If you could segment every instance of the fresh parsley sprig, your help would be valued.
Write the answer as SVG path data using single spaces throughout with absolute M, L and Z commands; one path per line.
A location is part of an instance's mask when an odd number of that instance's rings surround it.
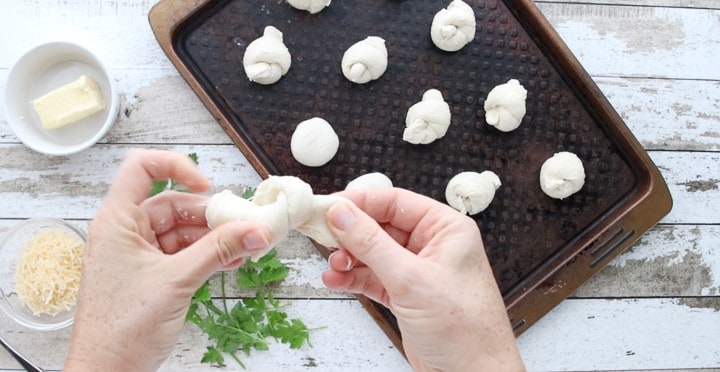
M 228 355 L 245 368 L 238 355 L 239 350 L 248 356 L 253 350 L 268 350 L 270 345 L 268 339 L 287 344 L 294 349 L 300 349 L 306 342 L 310 346 L 309 337 L 310 330 L 300 319 L 290 319 L 282 309 L 282 303 L 272 295 L 270 287 L 286 278 L 289 269 L 277 258 L 275 250 L 272 251 L 256 262 L 249 261 L 236 271 L 237 284 L 242 289 L 256 289 L 256 296 L 240 299 L 232 308 L 228 307 L 225 291 L 226 273 L 220 272 L 221 306 L 216 305 L 211 295 L 210 280 L 201 286 L 192 298 L 190 307 L 186 317 L 187 321 L 194 324 L 206 334 L 211 343 L 200 362 L 221 366 L 225 365 L 224 353 Z
M 300 349 L 306 342 L 310 347 L 309 334 L 310 330 L 300 319 L 290 319 L 282 309 L 282 303 L 272 295 L 272 288 L 287 277 L 290 269 L 278 259 L 274 249 L 255 262 L 249 260 L 234 272 L 237 286 L 242 289 L 255 290 L 255 296 L 240 299 L 230 309 L 226 293 L 226 278 L 229 274 L 219 272 L 221 298 L 213 299 L 210 279 L 206 281 L 193 295 L 185 321 L 193 324 L 206 334 L 211 344 L 200 361 L 218 366 L 225 366 L 225 355 L 228 355 L 246 369 L 238 355 L 239 351 L 248 355 L 254 350 L 261 351 L 269 349 L 270 344 L 269 340 L 287 344 L 293 349 Z M 174 180 L 161 180 L 154 182 L 150 197 L 166 190 L 188 191 Z M 254 195 L 255 189 L 246 186 L 241 196 L 248 199 Z M 188 156 L 197 163 L 197 155 L 191 152 Z M 216 304 L 219 300 L 220 306 Z
M 187 192 L 187 189 L 185 188 L 179 183 L 171 179 L 166 180 L 159 180 L 154 182 L 151 190 L 149 196 L 153 196 L 163 191 L 167 190 L 171 190 Z M 187 156 L 197 164 L 198 162 L 198 158 L 196 153 L 191 153 Z

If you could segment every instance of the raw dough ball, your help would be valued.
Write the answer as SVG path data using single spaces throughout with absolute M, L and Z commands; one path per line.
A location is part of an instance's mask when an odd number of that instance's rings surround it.
M 346 185 L 345 190 L 357 189 L 380 188 L 392 188 L 393 186 L 391 179 L 384 174 L 379 172 L 374 172 L 372 173 L 368 173 L 360 176 L 351 181 Z
M 471 6 L 461 0 L 453 0 L 446 9 L 441 9 L 434 17 L 431 27 L 431 37 L 433 42 L 439 49 L 450 52 L 458 51 L 473 40 L 476 32 L 476 23 L 474 11 Z
M 519 126 L 526 112 L 526 106 L 527 90 L 515 79 L 511 79 L 507 83 L 496 86 L 489 93 L 484 105 L 486 122 L 490 125 L 496 127 L 499 131 L 508 132 L 514 130 Z
M 495 195 L 496 190 L 501 186 L 501 182 L 498 176 L 492 171 L 485 171 L 481 173 L 473 172 L 462 172 L 453 177 L 449 182 L 446 188 L 445 195 L 447 201 L 449 205 L 464 214 L 474 215 L 486 209 L 492 201 Z
M 294 132 L 291 139 L 291 150 L 292 154 L 297 161 L 305 166 L 314 167 L 318 167 L 323 165 L 330 161 L 335 155 L 339 147 L 339 138 L 329 123 L 322 118 L 316 117 L 299 123 Z
M 349 80 L 355 83 L 362 84 L 380 78 L 387 68 L 388 62 L 388 53 L 385 44 L 385 40 L 379 37 L 371 36 L 356 43 L 346 50 L 341 61 L 341 65 L 344 76 Z
M 403 134 L 403 140 L 415 144 L 428 144 L 442 137 L 447 133 L 451 120 L 451 114 L 449 105 L 444 100 L 441 92 L 435 89 L 430 89 L 423 94 L 422 100 L 409 108 L 406 118 L 406 128 Z
M 287 73 L 291 65 L 291 56 L 289 51 L 283 42 L 283 34 L 276 28 L 272 26 L 267 26 L 264 30 L 263 36 L 251 42 L 246 49 L 243 59 L 243 66 L 249 79 L 257 83 L 266 85 L 275 83 L 283 76 Z
M 299 178 L 291 176 L 271 176 L 259 184 L 253 198 L 248 200 L 234 194 L 230 190 L 225 190 L 212 196 L 206 210 L 206 219 L 210 228 L 214 228 L 224 223 L 235 220 L 249 220 L 262 222 L 269 228 L 272 234 L 272 242 L 266 250 L 253 254 L 250 260 L 257 260 L 286 238 L 291 228 L 300 232 L 326 247 L 338 247 L 339 243 L 334 239 L 325 221 L 326 212 L 334 204 L 340 202 L 351 202 L 347 199 L 336 195 L 314 195 L 310 186 Z
M 305 10 L 313 14 L 318 13 L 326 7 L 330 5 L 331 0 L 287 0 L 288 4 L 297 9 L 301 10 Z
M 563 199 L 579 191 L 584 184 L 585 178 L 584 167 L 581 160 L 573 153 L 569 152 L 558 152 L 544 162 L 540 171 L 540 183 L 542 191 L 550 197 L 558 199 Z

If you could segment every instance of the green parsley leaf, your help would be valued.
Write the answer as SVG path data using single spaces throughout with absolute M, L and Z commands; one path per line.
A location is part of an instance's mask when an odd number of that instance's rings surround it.
M 273 249 L 256 262 L 248 261 L 242 267 L 238 269 L 236 277 L 237 283 L 240 288 L 248 289 L 261 288 L 266 287 L 274 283 L 279 282 L 285 279 L 289 273 L 289 268 L 282 263 L 277 257 L 277 251 Z
M 206 302 L 211 300 L 212 298 L 210 287 L 210 283 L 206 281 L 195 293 L 193 297 L 196 301 L 202 302 Z
M 206 351 L 203 356 L 201 360 L 202 363 L 211 363 L 220 366 L 224 366 L 224 358 L 221 352 L 214 347 L 208 346 Z
M 225 272 L 220 272 L 221 307 L 213 303 L 211 283 L 207 280 L 194 294 L 185 320 L 195 325 L 205 334 L 212 345 L 207 347 L 207 351 L 200 362 L 224 367 L 224 354 L 230 355 L 241 367 L 246 368 L 237 355 L 238 351 L 248 355 L 253 351 L 269 350 L 270 344 L 268 338 L 287 344 L 292 348 L 299 348 L 306 343 L 310 345 L 309 330 L 301 320 L 289 318 L 285 312 L 281 311 L 281 303 L 271 293 L 271 286 L 285 279 L 290 269 L 277 258 L 277 253 L 274 249 L 255 263 L 249 260 L 235 272 L 237 285 L 243 289 L 256 289 L 255 297 L 242 298 L 229 310 L 225 293 Z M 249 199 L 254 195 L 255 189 L 248 187 L 243 190 L 242 196 Z M 160 190 L 174 189 L 173 181 L 161 185 L 159 181 L 156 185 Z
M 157 180 L 159 181 L 155 181 L 150 192 L 149 196 L 153 196 L 158 194 L 165 190 L 167 188 L 170 181 L 168 180 Z
M 158 180 L 154 182 L 148 197 L 154 196 L 166 190 L 173 190 L 177 191 L 188 192 L 188 190 L 181 185 L 181 184 L 174 180 Z M 191 153 L 187 156 L 196 164 L 198 164 L 198 157 L 196 153 Z

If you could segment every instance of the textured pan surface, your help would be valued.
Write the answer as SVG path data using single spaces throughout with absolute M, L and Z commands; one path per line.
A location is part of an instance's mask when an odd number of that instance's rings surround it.
M 428 34 L 434 13 L 447 4 L 436 1 L 337 1 L 317 15 L 298 11 L 279 1 L 223 1 L 194 15 L 177 36 L 175 46 L 182 59 L 226 113 L 232 125 L 271 174 L 296 175 L 310 183 L 317 194 L 342 190 L 348 181 L 367 172 L 378 171 L 387 174 L 397 186 L 413 190 L 444 202 L 444 190 L 449 179 L 458 172 L 491 170 L 498 174 L 503 183 L 489 209 L 474 217 L 483 234 L 487 251 L 502 293 L 507 294 L 540 265 L 561 249 L 574 249 L 566 244 L 615 206 L 636 187 L 636 172 L 606 130 L 609 124 L 599 122 L 582 101 L 582 95 L 573 89 L 504 2 L 468 1 L 476 12 L 477 30 L 475 41 L 457 53 L 445 53 L 434 47 Z M 241 65 L 245 47 L 261 34 L 267 24 L 279 28 L 293 57 L 290 72 L 275 85 L 263 86 L 249 82 Z M 402 140 L 406 110 L 420 99 L 424 91 L 431 88 L 439 89 L 452 108 L 452 124 L 446 136 L 430 145 L 411 145 Z M 297 163 L 289 152 L 289 140 L 298 122 L 318 115 L 332 123 L 341 140 L 337 157 L 321 168 L 308 168 Z M 565 200 L 553 200 L 542 193 L 537 179 L 542 162 L 557 151 L 574 151 L 586 165 L 586 185 L 580 192 Z M 517 79 L 528 89 L 527 114 L 518 130 L 505 134 L 485 124 L 483 104 L 490 89 L 512 78 Z M 389 56 L 389 68 L 379 80 L 361 86 L 344 79 L 339 64 L 346 48 L 371 34 L 385 38 Z

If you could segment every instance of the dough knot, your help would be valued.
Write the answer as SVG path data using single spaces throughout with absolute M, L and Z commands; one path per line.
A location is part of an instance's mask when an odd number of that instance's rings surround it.
M 474 40 L 476 29 L 476 23 L 474 11 L 471 6 L 461 0 L 453 0 L 446 8 L 439 11 L 433 19 L 431 27 L 431 38 L 433 42 L 439 49 L 450 52 L 454 52 L 460 50 L 466 45 Z
M 449 105 L 443 98 L 442 93 L 438 90 L 434 89 L 430 89 L 423 94 L 422 100 L 409 108 L 406 118 L 406 127 L 403 134 L 403 139 L 409 143 L 418 144 L 428 144 L 442 137 L 446 134 L 451 122 L 451 114 Z
M 305 10 L 313 14 L 319 13 L 321 11 L 326 7 L 330 5 L 331 0 L 287 0 L 288 4 L 297 9 L 301 10 Z
M 291 176 L 271 176 L 258 185 L 254 195 L 251 199 L 245 199 L 236 195 L 229 190 L 225 190 L 212 196 L 206 210 L 206 219 L 209 227 L 214 228 L 224 223 L 236 220 L 249 220 L 262 222 L 269 228 L 272 234 L 272 242 L 268 248 L 251 256 L 251 260 L 256 260 L 264 255 L 271 249 L 285 239 L 289 233 L 290 229 L 294 229 L 307 236 L 326 247 L 338 247 L 339 244 L 332 235 L 325 220 L 325 215 L 328 209 L 337 202 L 350 202 L 348 199 L 334 195 L 314 195 L 311 186 L 297 177 Z
M 379 37 L 371 36 L 354 44 L 344 53 L 341 63 L 342 70 L 345 77 L 349 80 L 355 83 L 362 84 L 377 79 L 384 74 L 388 65 L 388 53 L 385 44 L 385 40 Z
M 481 173 L 473 172 L 462 172 L 453 177 L 449 182 L 446 188 L 445 196 L 449 205 L 464 214 L 474 215 L 486 209 L 494 198 L 496 190 L 501 186 L 501 182 L 498 176 L 492 171 L 485 171 Z
M 283 76 L 287 73 L 291 65 L 291 56 L 289 51 L 283 42 L 283 33 L 273 26 L 267 26 L 264 30 L 263 36 L 260 37 L 251 42 L 246 49 L 243 59 L 243 65 L 249 80 L 257 83 L 266 85 L 275 83 Z
M 515 79 L 511 79 L 507 83 L 501 84 L 495 87 L 490 91 L 484 104 L 486 122 L 490 125 L 496 127 L 499 131 L 508 132 L 514 130 L 519 126 L 526 112 L 526 106 L 527 90 Z

